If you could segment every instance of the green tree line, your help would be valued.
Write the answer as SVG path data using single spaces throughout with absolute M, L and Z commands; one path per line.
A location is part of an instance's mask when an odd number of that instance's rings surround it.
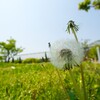
M 16 44 L 16 40 L 12 38 L 8 39 L 5 43 L 4 41 L 0 42 L 0 59 L 6 62 L 9 62 L 11 59 L 13 63 L 14 61 L 14 56 L 17 55 L 17 54 L 22 52 L 23 50 L 23 48 L 21 47 L 17 47 Z

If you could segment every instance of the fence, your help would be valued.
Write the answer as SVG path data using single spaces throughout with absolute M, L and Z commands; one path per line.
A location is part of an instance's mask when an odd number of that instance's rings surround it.
M 47 57 L 50 58 L 50 53 L 49 52 L 37 52 L 39 53 L 34 53 L 22 54 L 18 55 L 14 57 L 16 59 L 20 57 L 22 58 L 20 59 L 33 58 L 40 58 L 45 57 L 45 53 L 46 53 Z

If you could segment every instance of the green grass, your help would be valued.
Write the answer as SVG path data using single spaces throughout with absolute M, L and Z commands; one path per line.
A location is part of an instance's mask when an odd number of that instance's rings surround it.
M 69 74 L 68 71 L 57 70 L 52 64 L 48 63 L 30 64 L 16 64 L 8 63 L 10 64 L 4 63 L 0 63 L 0 100 L 66 100 L 69 98 L 72 100 L 77 100 L 78 96 L 77 96 L 73 87 L 73 84 Z M 99 93 L 100 95 L 100 64 L 85 62 L 83 62 L 84 68 L 84 75 L 85 79 L 86 89 L 88 100 L 99 100 L 100 98 Z M 76 81 L 79 87 L 81 88 L 82 86 L 80 74 L 80 69 L 77 67 L 75 67 L 72 71 Z M 11 66 L 15 66 L 15 69 L 12 69 Z

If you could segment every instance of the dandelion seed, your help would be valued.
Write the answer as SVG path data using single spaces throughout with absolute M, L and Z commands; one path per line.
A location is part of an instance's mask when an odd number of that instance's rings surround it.
M 63 40 L 59 40 L 61 41 L 57 41 L 51 46 L 50 51 L 51 55 L 51 59 L 50 57 L 52 63 L 57 67 L 60 68 L 69 69 L 73 67 L 74 66 L 76 66 L 80 64 L 83 59 L 84 55 L 84 51 L 82 45 L 74 40 L 67 40 L 69 41 Z

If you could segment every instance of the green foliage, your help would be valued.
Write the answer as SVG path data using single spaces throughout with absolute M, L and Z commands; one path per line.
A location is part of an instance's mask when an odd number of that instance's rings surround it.
M 9 61 L 11 58 L 14 59 L 14 56 L 17 55 L 17 54 L 22 52 L 24 50 L 21 48 L 17 48 L 16 45 L 16 40 L 15 40 L 11 38 L 12 39 L 10 39 L 5 42 L 0 42 L 0 55 L 1 53 L 4 57 L 4 60 L 8 62 L 9 62 Z
M 84 0 L 84 2 L 79 3 L 79 9 L 84 9 L 82 10 L 88 11 L 90 9 L 90 5 L 91 1 L 89 0 Z
M 100 45 L 96 45 L 96 46 L 91 47 L 87 54 L 88 57 L 93 59 L 97 59 L 97 47 L 100 47 Z
M 91 7 L 94 7 L 96 9 L 100 9 L 100 0 L 95 0 L 92 2 L 91 3 L 92 0 L 84 0 L 84 1 L 79 3 L 79 9 L 82 10 L 88 11 Z
M 0 56 L 0 60 L 2 63 L 3 58 L 4 57 Z
M 41 61 L 41 59 L 33 58 L 27 58 L 21 62 L 26 63 L 40 63 Z
M 67 100 L 69 94 L 70 100 L 78 100 L 78 98 L 73 87 L 72 81 L 68 72 L 68 71 L 63 72 L 65 71 L 58 70 L 59 74 L 61 78 L 59 78 L 58 74 L 54 66 L 49 63 L 45 63 L 29 64 L 20 64 L 4 63 L 0 63 L 0 100 L 39 100 Z M 100 64 L 85 62 L 83 62 L 83 68 L 86 86 L 86 90 L 88 98 L 88 100 L 99 100 L 100 96 Z M 75 67 L 72 71 L 76 81 L 79 87 L 81 88 L 82 86 L 80 74 L 80 69 L 77 67 Z M 13 70 L 11 66 L 15 66 L 15 70 L 14 68 Z M 82 90 L 81 92 L 83 92 Z
M 17 60 L 14 60 L 14 63 L 19 63 L 19 62 L 18 58 Z
M 18 59 L 18 63 L 22 63 L 22 60 L 20 56 Z
M 18 59 L 14 60 L 14 63 L 22 63 L 22 60 L 20 56 Z
M 100 9 L 100 0 L 94 0 L 93 5 L 95 9 Z

